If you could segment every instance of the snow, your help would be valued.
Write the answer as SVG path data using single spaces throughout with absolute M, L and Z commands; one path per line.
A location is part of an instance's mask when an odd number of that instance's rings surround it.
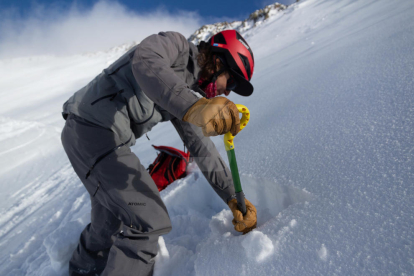
M 243 34 L 254 51 L 256 64 L 252 82 L 256 90 L 250 98 L 230 94 L 230 99 L 249 108 L 251 115 L 250 123 L 235 139 L 236 154 L 244 192 L 258 210 L 258 228 L 247 235 L 241 235 L 233 229 L 231 213 L 210 187 L 196 166 L 192 167 L 193 174 L 175 182 L 161 193 L 171 218 L 173 230 L 159 241 L 160 252 L 157 257 L 155 275 L 414 275 L 414 170 L 414 100 L 413 96 L 414 48 L 414 2 L 377 0 L 355 1 L 306 0 L 292 5 Z M 67 275 L 68 261 L 82 230 L 90 221 L 90 204 L 88 195 L 67 159 L 60 142 L 60 132 L 64 123 L 60 113 L 63 102 L 124 52 L 129 47 L 117 47 L 109 51 L 64 57 L 44 56 L 0 60 L 0 191 L 0 275 Z M 142 137 L 132 149 L 146 167 L 157 155 L 150 144 L 182 147 L 182 142 L 170 123 L 161 123 L 148 134 L 151 140 Z M 212 138 L 222 156 L 226 156 L 221 136 Z
M 323 261 L 326 261 L 328 257 L 328 252 L 324 244 L 322 244 L 322 245 L 319 251 L 318 250 L 318 254 L 319 258 Z
M 257 230 L 253 230 L 241 243 L 245 251 L 246 256 L 249 261 L 254 261 L 260 263 L 273 254 L 274 248 L 272 241 L 268 236 Z

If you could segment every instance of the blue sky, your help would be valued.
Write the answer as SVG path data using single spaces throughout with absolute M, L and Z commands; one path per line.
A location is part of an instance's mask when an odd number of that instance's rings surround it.
M 262 8 L 268 4 L 276 2 L 271 0 L 209 0 L 205 1 L 183 0 L 173 1 L 153 0 L 149 1 L 135 0 L 123 0 L 117 2 L 138 13 L 149 13 L 161 7 L 166 9 L 172 13 L 182 10 L 197 12 L 204 20 L 213 20 L 216 18 L 229 18 L 239 20 L 245 19 L 249 14 L 258 9 Z M 0 9 L 8 9 L 12 8 L 21 15 L 28 16 L 31 12 L 33 6 L 43 5 L 46 6 L 57 6 L 63 8 L 67 8 L 75 3 L 84 9 L 91 8 L 98 0 L 59 1 L 41 0 L 32 1 L 34 0 L 2 0 L 0 3 Z M 281 0 L 277 2 L 288 4 L 294 0 Z M 116 1 L 107 1 L 111 3 Z

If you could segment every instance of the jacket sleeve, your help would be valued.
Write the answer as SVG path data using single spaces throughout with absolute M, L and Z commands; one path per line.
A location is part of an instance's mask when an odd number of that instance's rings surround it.
M 185 37 L 178 33 L 174 32 L 162 32 L 156 35 L 152 35 L 143 40 L 137 47 L 135 51 L 132 63 L 132 71 L 137 82 L 147 96 L 157 104 L 181 120 L 187 111 L 199 98 L 189 87 L 185 81 L 175 74 L 173 68 L 178 67 L 185 67 L 188 62 L 189 54 L 189 44 Z
M 204 136 L 200 128 L 189 123 L 173 118 L 171 121 L 196 162 L 205 177 L 215 191 L 222 199 L 226 204 L 230 199 L 235 198 L 235 191 L 232 178 L 231 173 L 225 162 L 223 161 L 214 144 L 209 137 L 204 137 Z

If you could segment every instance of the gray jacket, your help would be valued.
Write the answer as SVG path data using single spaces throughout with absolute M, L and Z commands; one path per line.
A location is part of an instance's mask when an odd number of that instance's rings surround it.
M 200 128 L 185 122 L 181 121 L 187 111 L 201 96 L 202 91 L 198 90 L 197 81 L 198 75 L 200 70 L 196 59 L 198 51 L 196 46 L 188 42 L 184 36 L 175 32 L 162 32 L 157 35 L 152 35 L 143 40 L 140 44 L 134 47 L 106 69 L 87 85 L 75 93 L 63 106 L 63 115 L 65 119 L 68 114 L 72 113 L 102 127 L 110 129 L 118 135 L 120 141 L 129 146 L 134 145 L 136 140 L 160 122 L 171 120 L 173 124 L 206 178 L 221 198 L 226 202 L 235 194 L 230 171 L 221 158 L 210 138 L 204 137 Z

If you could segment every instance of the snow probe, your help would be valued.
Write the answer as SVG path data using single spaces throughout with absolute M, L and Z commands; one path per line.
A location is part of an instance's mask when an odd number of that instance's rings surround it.
M 224 141 L 225 147 L 229 161 L 231 171 L 234 185 L 236 193 L 236 197 L 238 205 L 239 210 L 242 212 L 243 216 L 246 214 L 246 208 L 243 191 L 242 190 L 241 183 L 238 170 L 234 148 L 234 136 L 229 132 L 224 135 Z M 242 117 L 240 121 L 240 131 L 246 126 L 248 122 L 250 117 L 250 113 L 248 109 L 244 106 L 236 103 L 236 106 L 241 114 L 242 112 Z

